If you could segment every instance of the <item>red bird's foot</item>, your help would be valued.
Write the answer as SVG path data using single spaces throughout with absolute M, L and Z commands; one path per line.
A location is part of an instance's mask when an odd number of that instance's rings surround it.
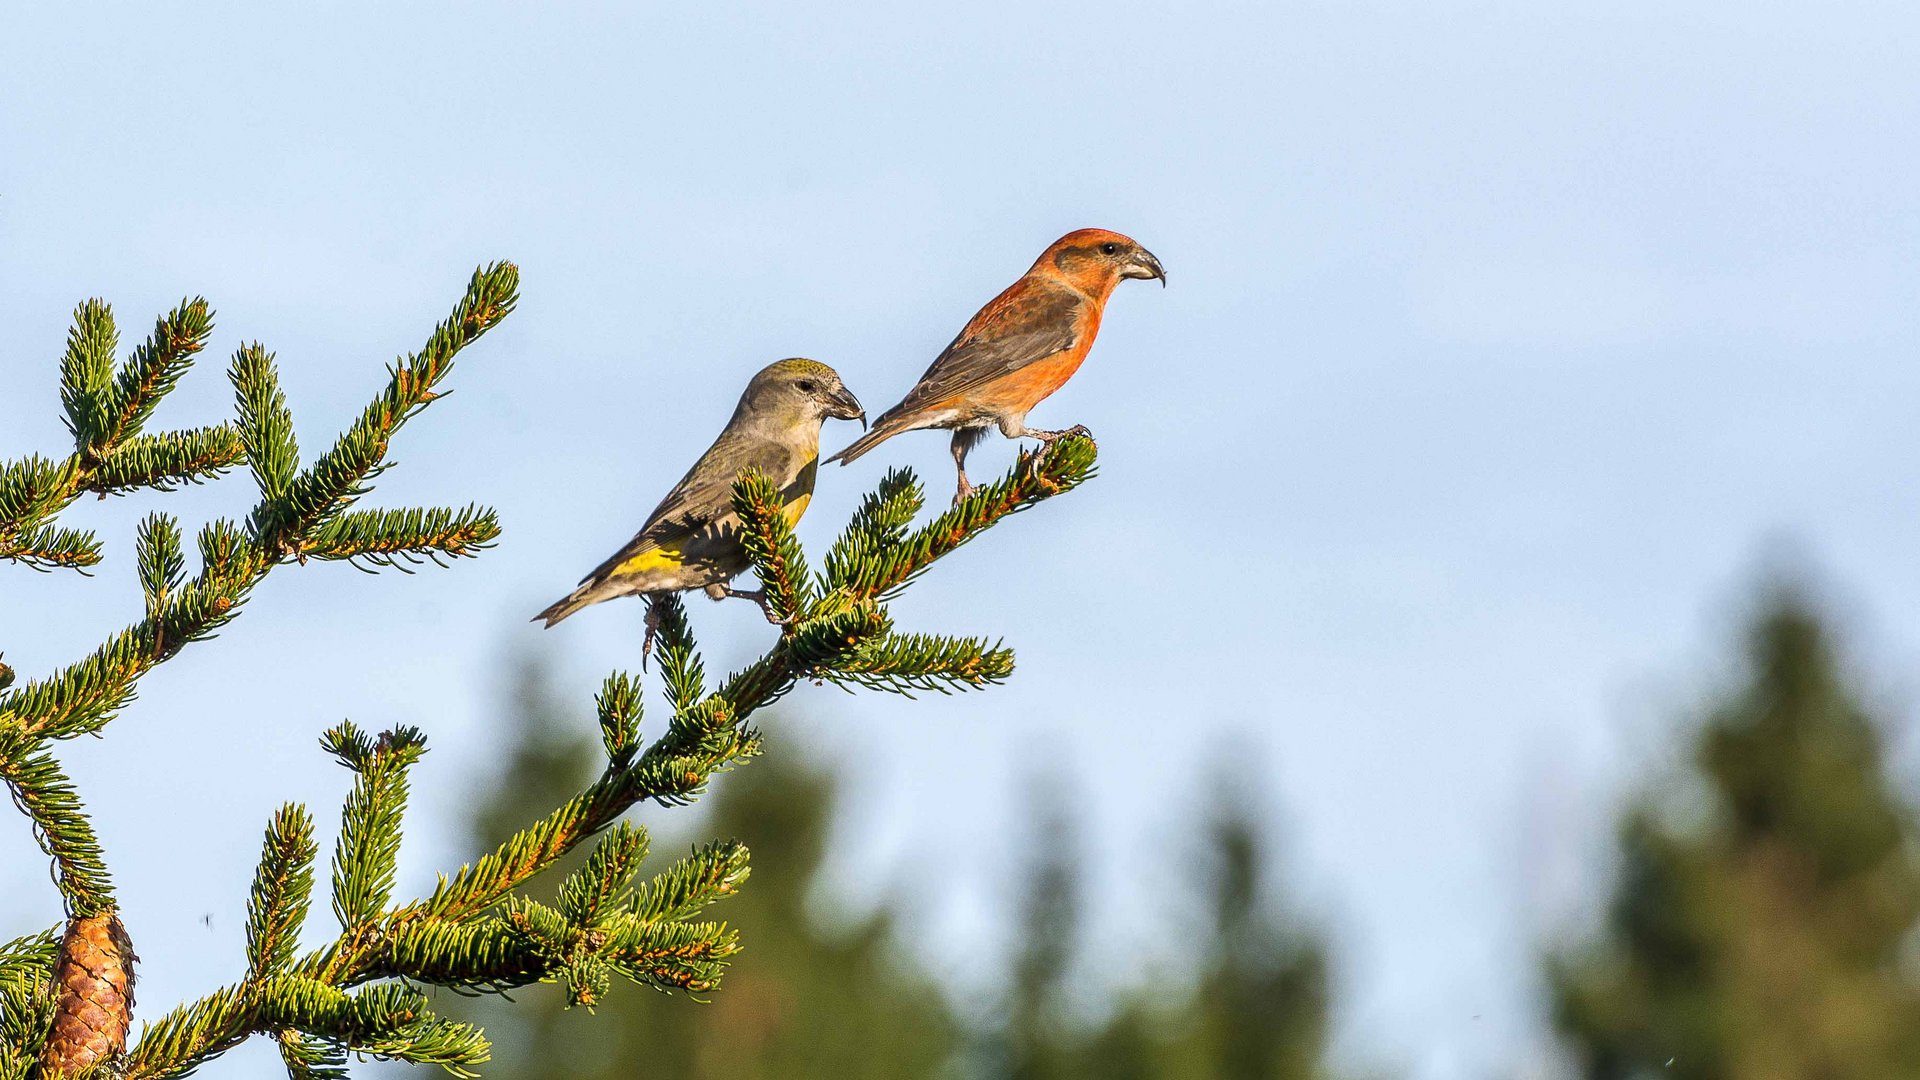
M 1069 429 L 1050 431 L 1045 431 L 1029 429 L 1022 432 L 1022 436 L 1035 438 L 1041 441 L 1044 447 L 1050 447 L 1056 442 L 1063 438 L 1074 436 L 1085 438 L 1090 442 L 1094 441 L 1091 431 L 1083 425 L 1077 425 Z
M 961 473 L 958 478 L 956 492 L 953 499 L 953 505 L 958 505 L 971 495 L 976 489 L 974 484 L 967 478 L 965 474 Z

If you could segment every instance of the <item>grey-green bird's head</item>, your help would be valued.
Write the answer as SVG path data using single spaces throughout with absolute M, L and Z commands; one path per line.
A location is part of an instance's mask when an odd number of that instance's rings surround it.
M 743 393 L 733 419 L 734 424 L 745 422 L 775 430 L 790 430 L 807 424 L 816 429 L 826 418 L 857 419 L 865 426 L 866 418 L 862 405 L 846 387 L 837 372 L 827 365 L 805 358 L 789 358 L 770 364 L 755 375 Z

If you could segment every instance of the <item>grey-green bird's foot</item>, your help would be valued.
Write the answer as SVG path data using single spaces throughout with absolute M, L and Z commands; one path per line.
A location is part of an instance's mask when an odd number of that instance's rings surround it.
M 739 590 L 728 587 L 722 587 L 716 596 L 710 586 L 708 592 L 717 600 L 727 598 L 735 598 L 751 600 L 758 604 L 767 620 L 774 625 L 785 626 L 789 620 L 779 617 L 772 609 L 764 588 L 757 590 Z
M 648 668 L 648 660 L 653 649 L 662 619 L 660 611 L 650 596 L 646 603 L 645 626 L 645 636 L 643 641 L 642 668 L 643 674 Z

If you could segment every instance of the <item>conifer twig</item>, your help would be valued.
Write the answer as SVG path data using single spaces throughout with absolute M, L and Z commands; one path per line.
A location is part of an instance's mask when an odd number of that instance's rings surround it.
M 179 529 L 171 517 L 151 514 L 138 530 L 138 567 L 146 615 L 79 663 L 16 687 L 12 670 L 0 664 L 0 778 L 55 865 L 55 880 L 70 915 L 58 973 L 0 975 L 0 1078 L 11 1080 L 37 1060 L 44 1076 L 63 1075 L 122 1054 L 131 1006 L 133 952 L 117 916 L 105 856 L 72 786 L 47 748 L 48 742 L 100 731 L 132 698 L 142 675 L 231 620 L 265 574 L 312 543 L 322 558 L 351 558 L 376 565 L 470 553 L 491 543 L 499 528 L 485 508 L 347 513 L 385 464 L 389 441 L 403 422 L 433 400 L 455 354 L 512 310 L 518 271 L 504 262 L 476 272 L 461 302 L 420 351 L 393 365 L 388 386 L 328 455 L 302 473 L 284 452 L 292 439 L 269 359 L 257 346 L 240 350 L 233 368 L 242 422 L 149 436 L 142 428 L 212 334 L 211 312 L 204 300 L 189 300 L 165 318 L 124 363 L 116 363 L 117 334 L 107 305 L 91 300 L 78 308 L 61 365 L 61 401 L 76 448 L 64 460 L 33 456 L 0 464 L 0 559 L 39 569 L 92 566 L 100 559 L 100 542 L 89 533 L 59 527 L 53 519 L 85 492 L 105 495 L 205 480 L 248 458 L 262 487 L 249 532 L 217 520 L 200 532 L 201 571 L 189 580 Z M 259 916 L 255 975 L 238 1001 L 254 1001 L 268 981 L 261 970 L 290 958 L 280 890 L 255 895 L 276 910 Z M 198 1015 L 188 1040 L 201 1047 L 225 1045 L 216 1031 L 235 1011 L 216 1004 Z M 434 1034 L 416 1030 L 395 1056 L 437 1053 Z M 369 1008 L 366 1013 L 398 1031 L 405 1009 Z M 381 901 L 377 876 L 356 897 L 369 908 Z
M 435 1016 L 423 986 L 491 993 L 536 982 L 559 983 L 569 1004 L 594 1008 L 617 980 L 694 993 L 713 991 L 740 945 L 736 931 L 704 913 L 748 880 L 748 849 L 729 839 L 706 844 L 646 880 L 636 880 L 650 847 L 645 829 L 620 819 L 639 802 L 677 805 L 699 798 L 714 777 L 761 752 L 751 717 L 805 680 L 906 694 L 985 687 L 1012 673 L 1012 651 L 983 639 L 896 632 L 885 604 L 935 562 L 996 523 L 1091 476 L 1093 444 L 1070 437 L 1020 459 L 1012 473 L 915 529 L 924 495 L 910 471 L 889 472 L 813 574 L 774 485 L 750 471 L 733 486 L 744 546 L 782 628 L 766 654 L 711 686 L 678 597 L 651 601 L 671 715 L 650 743 L 642 740 L 642 686 L 628 673 L 610 674 L 596 700 L 607 764 L 583 791 L 411 901 L 392 897 L 412 768 L 427 750 L 423 732 L 404 726 L 374 736 L 346 722 L 325 733 L 321 746 L 354 774 L 326 880 L 338 932 L 317 950 L 298 949 L 317 877 L 313 819 L 303 806 L 284 805 L 269 822 L 247 908 L 244 975 L 142 1027 L 129 1049 L 133 951 L 119 922 L 104 854 L 49 744 L 104 731 L 153 668 L 231 621 L 271 570 L 307 560 L 343 560 L 370 570 L 474 555 L 498 537 L 499 523 L 486 507 L 359 510 L 355 505 L 381 471 L 398 428 L 434 400 L 455 354 L 513 309 L 518 276 L 509 263 L 477 271 L 460 303 L 419 352 L 394 363 L 384 389 L 328 451 L 304 467 L 270 352 L 255 344 L 237 350 L 230 373 L 238 417 L 232 425 L 150 437 L 139 429 L 212 330 L 203 303 L 176 311 L 123 366 L 106 306 L 82 305 L 62 368 L 62 400 L 77 447 L 71 458 L 0 463 L 0 556 L 40 568 L 98 562 L 99 541 L 51 521 L 80 492 L 160 488 L 247 461 L 260 497 L 244 521 L 213 520 L 198 532 L 198 569 L 190 574 L 180 525 L 163 513 L 145 518 L 135 544 L 146 615 L 76 664 L 18 686 L 0 664 L 0 774 L 52 859 L 70 918 L 63 930 L 0 945 L 0 1080 L 105 1067 L 127 1078 L 180 1077 L 257 1033 L 277 1040 L 290 1077 L 341 1077 L 352 1054 L 436 1064 L 461 1077 L 491 1052 L 480 1030 Z M 587 843 L 592 850 L 548 905 L 522 888 Z

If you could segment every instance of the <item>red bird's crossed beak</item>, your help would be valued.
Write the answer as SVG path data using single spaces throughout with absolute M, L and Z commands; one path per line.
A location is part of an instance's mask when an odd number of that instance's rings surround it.
M 1122 272 L 1122 277 L 1138 279 L 1160 279 L 1164 289 L 1166 283 L 1166 273 L 1160 261 L 1150 252 L 1143 248 L 1139 248 L 1129 261 Z

